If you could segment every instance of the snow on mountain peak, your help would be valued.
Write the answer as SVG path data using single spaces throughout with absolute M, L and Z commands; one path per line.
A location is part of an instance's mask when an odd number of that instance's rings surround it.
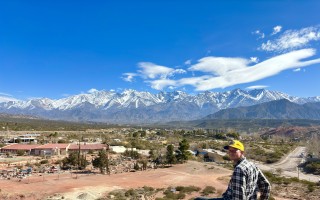
M 53 100 L 46 98 L 27 100 L 29 101 L 6 101 L 1 103 L 1 97 L 0 100 L 0 109 L 11 109 L 11 108 L 32 110 L 36 109 L 49 110 L 70 110 L 79 107 L 84 104 L 90 104 L 96 109 L 107 110 L 111 108 L 120 109 L 146 107 L 156 105 L 165 104 L 170 102 L 196 105 L 201 109 L 205 104 L 206 108 L 211 107 L 215 109 L 221 109 L 233 107 L 252 105 L 274 100 L 287 99 L 295 103 L 318 102 L 320 101 L 320 97 L 299 98 L 299 97 L 290 96 L 284 93 L 262 89 L 257 89 L 248 91 L 239 89 L 223 92 L 216 92 L 206 91 L 193 96 L 182 91 L 164 92 L 160 92 L 157 94 L 151 94 L 150 92 L 138 91 L 131 89 L 126 89 L 121 94 L 113 91 L 97 90 L 91 90 L 87 93 L 75 95 L 57 100 Z

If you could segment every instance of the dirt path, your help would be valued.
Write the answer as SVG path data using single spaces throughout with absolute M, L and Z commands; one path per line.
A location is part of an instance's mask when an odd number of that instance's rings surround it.
M 302 173 L 300 170 L 298 172 L 298 166 L 301 162 L 303 158 L 299 156 L 301 155 L 301 154 L 306 152 L 306 148 L 302 146 L 298 147 L 287 155 L 286 157 L 277 163 L 271 164 L 267 164 L 257 163 L 257 165 L 260 169 L 270 171 L 274 171 L 278 168 L 282 170 L 282 174 L 286 176 L 293 177 L 297 177 L 300 179 L 306 180 L 314 182 L 318 182 L 320 177 L 315 175 Z

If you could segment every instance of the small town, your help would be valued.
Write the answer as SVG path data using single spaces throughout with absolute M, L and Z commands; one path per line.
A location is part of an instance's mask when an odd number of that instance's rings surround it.
M 318 138 L 314 138 L 314 147 L 300 147 L 306 142 L 301 139 L 277 136 L 262 138 L 258 135 L 240 134 L 231 130 L 208 130 L 196 129 L 192 130 L 147 128 L 130 128 L 122 127 L 103 129 L 90 129 L 82 131 L 12 131 L 7 127 L 3 127 L 4 131 L 1 131 L 1 139 L 0 178 L 2 185 L 7 183 L 11 185 L 20 184 L 34 185 L 54 180 L 56 185 L 65 180 L 81 182 L 85 183 L 88 177 L 100 176 L 113 177 L 129 174 L 154 172 L 179 166 L 198 165 L 205 164 L 209 168 L 215 168 L 220 170 L 231 169 L 232 165 L 223 146 L 233 139 L 240 139 L 250 146 L 247 157 L 256 161 L 261 169 L 271 172 L 270 176 L 280 176 L 305 181 L 310 181 L 312 192 L 305 191 L 311 196 L 317 195 L 318 179 L 316 175 L 308 174 L 302 164 L 307 163 L 311 160 L 315 162 L 319 159 Z M 291 152 L 299 150 L 295 162 L 297 166 L 292 170 L 285 164 L 277 166 L 272 163 L 278 163 Z M 165 195 L 160 192 L 154 192 L 150 194 L 140 191 L 140 193 L 135 192 L 136 198 L 144 199 L 161 198 Z M 58 192 L 44 197 L 48 199 L 64 199 L 63 193 Z M 120 194 L 113 195 L 108 192 L 99 197 L 114 199 L 122 199 Z M 21 196 L 31 198 L 40 198 L 26 193 Z M 97 199 L 97 195 L 93 197 L 86 197 L 83 199 Z M 289 192 L 282 195 L 289 197 Z M 264 152 L 267 146 L 269 153 Z M 78 195 L 86 196 L 84 192 Z M 301 195 L 302 191 L 295 195 Z M 182 186 L 187 187 L 185 182 Z M 265 157 L 261 155 L 270 155 Z M 189 183 L 188 187 L 193 185 Z M 275 196 L 280 194 L 274 193 Z
M 148 0 L 86 1 L 0 0 L 0 200 L 320 200 L 320 190 L 320 5 L 320 0 L 219 0 Z

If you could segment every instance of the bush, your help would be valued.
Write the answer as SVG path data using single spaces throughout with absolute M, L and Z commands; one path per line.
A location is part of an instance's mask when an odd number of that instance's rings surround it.
M 216 192 L 216 189 L 214 187 L 210 186 L 206 186 L 201 193 L 206 196 L 207 195 L 212 194 Z
M 177 186 L 176 189 L 177 191 L 185 193 L 191 193 L 195 191 L 200 191 L 201 188 L 194 186 L 190 186 L 186 187 L 182 186 Z
M 314 185 L 310 184 L 309 183 L 308 187 L 307 187 L 309 192 L 313 192 L 315 188 L 314 189 Z
M 143 188 L 145 192 L 153 192 L 155 189 L 152 187 L 144 186 Z
M 47 160 L 42 160 L 41 159 L 40 164 L 48 164 L 50 162 Z
M 310 161 L 306 162 L 304 170 L 308 173 L 312 173 L 316 175 L 319 175 L 320 173 L 320 161 L 316 161 L 312 162 L 313 161 Z
M 227 155 L 226 155 L 222 157 L 224 159 L 222 160 L 230 161 L 230 157 Z
M 112 199 L 119 200 L 124 200 L 129 199 L 124 195 L 124 191 L 122 190 L 118 190 L 110 192 L 108 196 L 110 197 L 111 195 L 115 197 Z
M 185 193 L 180 191 L 178 194 L 172 192 L 171 189 L 172 188 L 168 188 L 162 193 L 166 196 L 165 197 L 161 199 L 165 200 L 170 199 L 170 200 L 179 199 L 184 199 L 186 195 L 185 194 Z M 180 189 L 184 188 L 185 187 L 180 187 Z
M 133 197 L 137 195 L 136 191 L 133 189 L 129 189 L 129 190 L 125 192 L 125 196 L 128 197 L 132 196 Z
M 18 156 L 23 156 L 25 153 L 26 152 L 22 150 L 18 150 L 17 153 Z

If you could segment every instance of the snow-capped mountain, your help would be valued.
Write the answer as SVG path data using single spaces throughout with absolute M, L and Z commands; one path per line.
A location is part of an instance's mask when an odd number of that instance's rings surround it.
M 221 93 L 208 91 L 195 95 L 191 95 L 181 91 L 167 92 L 161 92 L 157 94 L 152 94 L 148 92 L 130 90 L 126 90 L 121 93 L 110 91 L 96 91 L 85 94 L 80 94 L 56 100 L 45 98 L 34 99 L 26 101 L 12 100 L 14 101 L 3 101 L 0 97 L 0 112 L 14 114 L 23 114 L 32 115 L 45 118 L 54 119 L 76 121 L 92 121 L 116 123 L 140 123 L 159 122 L 179 120 L 191 120 L 201 118 L 222 109 L 239 107 L 240 106 L 249 106 L 280 99 L 286 99 L 292 102 L 300 104 L 311 102 L 320 102 L 320 96 L 305 98 L 296 97 L 280 92 L 261 89 L 248 91 L 238 89 Z

